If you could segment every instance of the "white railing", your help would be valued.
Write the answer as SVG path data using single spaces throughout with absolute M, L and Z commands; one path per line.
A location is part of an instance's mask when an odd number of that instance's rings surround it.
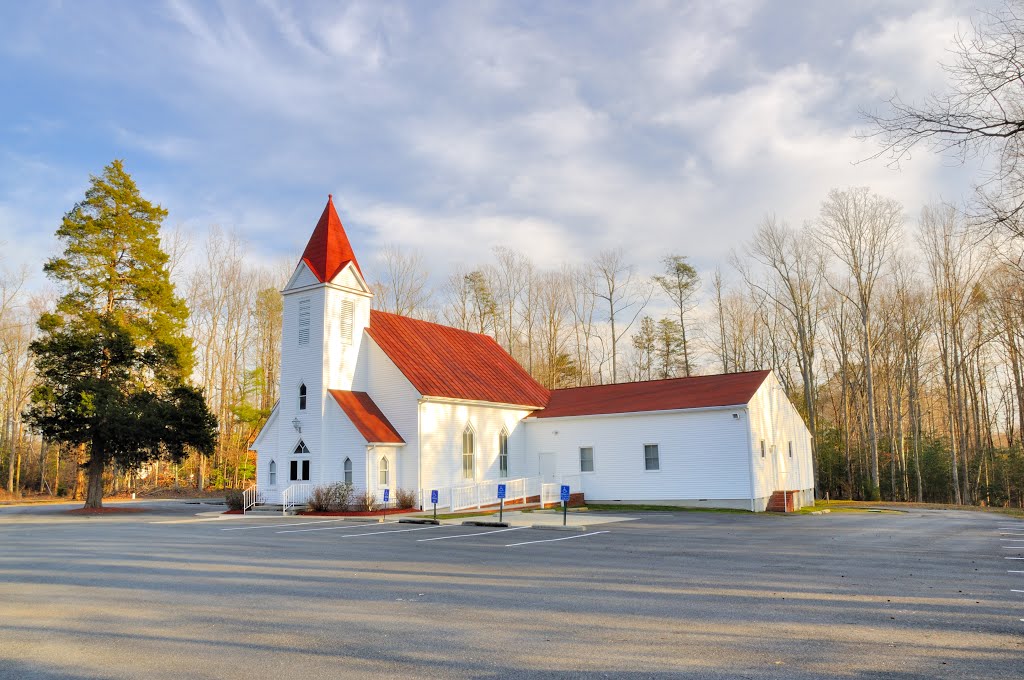
M 257 485 L 254 484 L 243 491 L 243 506 L 242 510 L 243 514 L 248 510 L 256 505 L 256 504 L 264 502 L 262 493 L 258 489 Z
M 561 485 L 570 485 L 570 493 L 574 494 L 582 492 L 582 477 L 578 474 L 560 475 L 558 483 L 545 483 L 541 485 L 540 496 L 540 502 L 542 507 L 550 504 L 557 504 L 561 502 Z
M 505 504 L 520 503 L 525 503 L 528 497 L 540 495 L 540 477 L 526 478 L 487 480 L 466 484 L 445 489 L 449 497 L 448 507 L 454 512 L 460 510 L 498 504 L 497 489 L 499 484 L 506 484 Z M 429 492 L 423 492 L 423 497 L 429 500 Z
M 315 485 L 308 483 L 302 483 L 300 484 L 294 484 L 285 489 L 282 495 L 282 514 L 287 515 L 289 511 L 295 507 L 306 503 Z
M 542 507 L 554 503 L 560 502 L 560 484 L 556 483 L 544 483 L 541 487 L 540 502 Z

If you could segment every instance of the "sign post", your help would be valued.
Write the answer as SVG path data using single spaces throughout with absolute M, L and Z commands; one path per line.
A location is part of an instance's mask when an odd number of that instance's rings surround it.
M 498 484 L 497 489 L 497 496 L 500 502 L 499 509 L 499 522 L 503 521 L 503 506 L 504 500 L 506 496 L 506 484 Z
M 567 514 L 567 506 L 570 496 L 570 485 L 561 485 L 560 490 L 560 495 L 563 508 L 563 526 L 566 526 Z
M 436 522 L 436 509 L 438 501 L 439 495 L 438 490 L 431 490 L 431 502 L 433 505 L 433 518 Z
M 386 516 L 387 504 L 389 500 L 389 489 L 385 488 L 383 491 L 383 520 L 386 521 Z

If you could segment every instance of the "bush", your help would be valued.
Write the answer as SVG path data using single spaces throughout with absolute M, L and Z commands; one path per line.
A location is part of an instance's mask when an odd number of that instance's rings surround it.
M 351 485 L 339 482 L 333 484 L 314 487 L 307 501 L 307 509 L 317 512 L 342 512 L 348 510 L 352 500 L 353 490 Z
M 368 491 L 357 496 L 354 501 L 354 510 L 364 512 L 369 512 L 375 510 L 377 506 L 377 499 L 375 494 L 371 491 Z
M 417 495 L 415 491 L 398 488 L 395 491 L 395 501 L 397 509 L 409 509 L 417 507 Z
M 244 498 L 243 491 L 234 489 L 226 491 L 225 501 L 229 510 L 239 511 L 243 510 L 244 504 Z

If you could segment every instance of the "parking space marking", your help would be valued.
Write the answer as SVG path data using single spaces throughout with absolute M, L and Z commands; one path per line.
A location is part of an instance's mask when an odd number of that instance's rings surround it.
M 1015 560 L 1024 560 L 1024 557 L 1011 557 L 1007 556 L 1009 557 L 1004 557 L 1004 559 Z
M 436 537 L 425 539 L 417 539 L 417 542 L 423 542 L 454 539 L 469 537 L 480 536 L 529 528 L 524 526 L 519 527 L 514 527 L 482 532 L 479 532 L 449 536 Z
M 514 544 L 508 544 L 504 547 L 512 547 L 530 544 L 539 543 L 561 541 L 568 540 L 601 534 L 610 533 L 607 531 L 599 531 L 558 538 L 522 542 Z
M 1007 570 L 1009 574 L 1010 573 L 1024 573 L 1024 570 Z
M 273 525 L 265 525 L 225 528 L 221 531 L 231 531 L 270 528 L 277 528 L 287 526 L 296 526 L 344 521 L 344 517 L 340 519 L 326 520 L 308 521 L 304 522 L 280 523 Z
M 368 532 L 364 532 L 339 536 L 339 538 L 364 536 L 368 536 L 381 534 L 398 533 L 440 528 L 441 524 L 437 526 L 431 526 L 419 527 L 408 529 L 400 529 Z M 327 527 L 323 528 L 292 530 L 280 531 L 275 533 L 295 533 L 344 529 L 351 529 L 351 527 Z M 387 524 L 393 524 L 398 522 L 390 522 Z
M 150 521 L 149 524 L 169 524 L 190 523 L 216 521 L 221 521 L 227 518 L 217 516 L 219 517 L 213 517 L 194 519 L 167 520 L 157 521 Z

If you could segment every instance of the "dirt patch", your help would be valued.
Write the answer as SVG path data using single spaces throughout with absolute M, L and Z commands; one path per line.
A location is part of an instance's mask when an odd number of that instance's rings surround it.
M 65 514 L 80 515 L 102 515 L 113 514 L 136 513 L 146 512 L 148 510 L 141 508 L 107 507 L 101 508 L 78 508 L 65 511 Z

